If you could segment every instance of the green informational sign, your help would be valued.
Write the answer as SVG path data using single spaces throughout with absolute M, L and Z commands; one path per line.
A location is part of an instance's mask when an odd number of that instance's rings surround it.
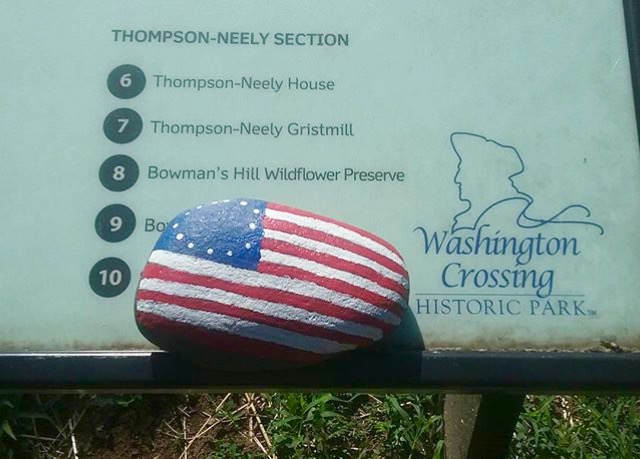
M 403 254 L 411 279 L 410 310 L 392 341 L 397 348 L 528 349 L 586 350 L 610 341 L 627 348 L 640 348 L 640 239 L 640 160 L 622 2 L 597 0 L 500 0 L 368 2 L 363 0 L 283 1 L 41 1 L 19 2 L 3 0 L 0 17 L 0 181 L 2 221 L 0 228 L 0 352 L 152 349 L 135 326 L 133 305 L 136 286 L 152 247 L 169 220 L 186 207 L 229 198 L 256 198 L 290 205 L 357 225 L 391 242 Z

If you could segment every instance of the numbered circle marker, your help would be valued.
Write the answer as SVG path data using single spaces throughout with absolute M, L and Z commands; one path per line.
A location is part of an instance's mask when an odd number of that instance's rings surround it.
M 134 212 L 126 206 L 121 204 L 114 204 L 106 207 L 100 211 L 95 220 L 95 228 L 98 235 L 107 242 L 119 242 L 124 240 L 132 234 L 136 225 L 136 220 Z
M 131 188 L 136 182 L 139 176 L 139 169 L 138 165 L 134 159 L 125 155 L 114 155 L 104 161 L 100 168 L 99 175 L 100 181 L 104 187 L 112 191 L 120 192 Z
M 131 273 L 130 269 L 126 263 L 120 259 L 116 258 L 106 258 L 97 262 L 90 271 L 89 280 L 90 287 L 97 295 L 107 298 L 111 298 L 119 295 L 125 291 L 129 284 L 131 279 Z
M 112 70 L 107 79 L 107 85 L 110 92 L 116 97 L 123 99 L 129 99 L 138 95 L 144 90 L 146 83 L 146 77 L 143 71 L 138 66 L 126 64 L 125 65 L 121 65 Z
M 112 111 L 105 119 L 103 125 L 104 132 L 107 138 L 113 142 L 121 144 L 128 143 L 136 139 L 142 131 L 143 123 L 142 119 L 136 111 L 128 108 L 122 108 Z

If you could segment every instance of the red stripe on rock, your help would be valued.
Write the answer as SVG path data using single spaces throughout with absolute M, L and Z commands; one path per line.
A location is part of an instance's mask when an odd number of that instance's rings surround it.
M 362 277 L 367 278 L 383 287 L 393 291 L 402 295 L 406 294 L 406 288 L 400 284 L 369 267 L 330 255 L 313 251 L 287 242 L 266 238 L 261 241 L 261 249 L 269 250 L 276 252 L 301 258 L 323 264 L 329 267 L 358 275 Z
M 356 254 L 369 259 L 406 278 L 408 277 L 407 273 L 404 267 L 384 256 L 374 251 L 356 243 L 347 240 L 321 231 L 302 226 L 282 220 L 265 217 L 263 220 L 263 228 L 275 230 L 292 234 L 316 241 L 322 242 Z
M 330 218 L 299 209 L 280 204 L 269 202 L 266 208 L 302 216 L 312 218 L 326 222 L 335 224 L 353 231 L 380 244 L 395 253 L 402 259 L 402 257 L 396 248 L 388 242 L 381 238 L 373 234 L 358 227 Z
M 352 344 L 365 347 L 373 342 L 369 339 L 351 335 L 302 322 L 275 317 L 246 309 L 207 300 L 188 297 L 184 297 L 146 290 L 139 290 L 136 300 L 151 301 L 175 305 L 195 310 L 215 313 L 280 328 L 309 336 L 322 338 L 345 344 Z
M 313 363 L 325 360 L 332 354 L 323 355 L 295 349 L 285 346 L 265 341 L 243 337 L 206 329 L 170 320 L 154 314 L 140 311 L 136 311 L 137 322 L 150 330 L 163 333 L 204 346 L 213 350 L 223 352 L 235 352 L 269 359 L 302 363 Z
M 335 278 L 329 278 L 317 275 L 299 268 L 267 262 L 261 262 L 258 266 L 258 271 L 266 274 L 270 274 L 283 277 L 288 277 L 314 283 L 338 292 L 352 296 L 385 309 L 397 316 L 400 320 L 404 313 L 404 308 L 392 300 L 365 289 Z
M 153 278 L 218 289 L 242 295 L 246 297 L 288 305 L 297 308 L 381 329 L 385 333 L 392 330 L 393 326 L 384 322 L 370 315 L 315 298 L 296 293 L 286 292 L 275 288 L 255 287 L 230 282 L 208 276 L 193 274 L 169 268 L 152 263 L 148 263 L 143 272 L 143 278 Z M 248 273 L 261 274 L 256 272 L 247 270 Z

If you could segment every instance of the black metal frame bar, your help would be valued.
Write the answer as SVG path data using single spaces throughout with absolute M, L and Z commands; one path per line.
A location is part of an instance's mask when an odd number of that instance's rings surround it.
M 403 351 L 382 354 L 360 351 L 317 366 L 287 371 L 252 373 L 226 373 L 200 369 L 170 354 L 158 352 L 84 352 L 0 354 L 0 391 L 166 391 L 202 390 L 213 391 L 284 391 L 324 390 L 341 391 L 418 391 L 456 393 L 511 393 L 515 394 L 604 392 L 611 393 L 640 393 L 640 353 L 517 352 Z M 637 124 L 640 133 L 640 0 L 623 0 Z
M 453 351 L 430 352 L 408 351 L 381 354 L 361 351 L 318 365 L 294 370 L 248 373 L 219 372 L 196 367 L 172 354 L 159 352 L 28 354 L 0 355 L 0 391 L 135 391 L 139 392 L 199 390 L 212 392 L 235 391 L 393 391 L 461 393 L 502 393 L 521 394 L 606 392 L 611 393 L 640 393 L 640 353 L 471 352 Z
M 623 0 L 629 55 L 636 116 L 636 121 L 639 134 L 640 132 L 640 1 L 636 0 Z

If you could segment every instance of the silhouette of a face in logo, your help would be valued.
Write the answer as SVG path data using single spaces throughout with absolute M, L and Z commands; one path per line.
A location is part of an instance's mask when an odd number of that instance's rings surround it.
M 532 196 L 520 190 L 513 179 L 525 171 L 524 162 L 515 147 L 503 144 L 480 135 L 466 132 L 456 132 L 450 135 L 450 143 L 458 159 L 458 168 L 453 181 L 458 187 L 460 201 L 466 203 L 466 208 L 455 216 L 452 228 L 453 232 L 462 229 L 476 229 L 479 222 L 488 211 L 508 201 L 520 201 L 522 205 L 513 223 L 522 228 L 537 228 L 551 223 L 574 224 L 582 224 L 598 228 L 602 235 L 604 231 L 601 226 L 587 220 L 591 215 L 590 209 L 577 203 L 567 206 L 549 218 L 535 218 L 528 213 L 535 200 Z
M 524 171 L 524 164 L 517 151 L 514 147 L 501 144 L 495 141 L 476 134 L 461 132 L 452 133 L 450 138 L 453 149 L 459 160 L 457 173 L 454 178 L 459 190 L 459 199 L 467 204 L 467 208 L 456 216 L 456 223 L 473 227 L 473 223 L 488 209 L 501 201 L 520 198 L 527 200 L 528 196 L 519 192 L 512 179 Z

